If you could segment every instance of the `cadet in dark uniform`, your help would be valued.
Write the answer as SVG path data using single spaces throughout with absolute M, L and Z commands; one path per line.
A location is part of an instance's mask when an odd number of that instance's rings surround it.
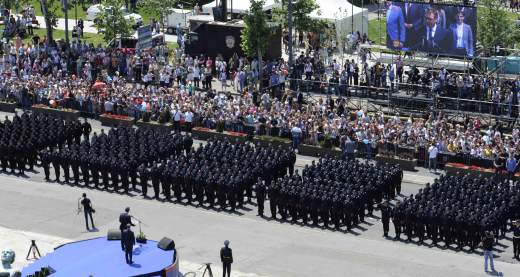
M 266 196 L 266 187 L 263 180 L 260 178 L 258 178 L 258 180 L 256 184 L 256 194 L 258 209 L 258 215 L 262 217 L 264 216 L 264 204 Z
M 520 256 L 520 220 L 517 220 L 513 221 L 512 231 L 513 233 L 513 246 L 514 258 L 518 260 L 519 258 L 520 260 L 519 254 Z
M 225 277 L 227 272 L 227 276 L 230 277 L 231 267 L 232 262 L 233 264 L 233 259 L 232 250 L 229 246 L 229 241 L 227 240 L 225 241 L 224 242 L 224 247 L 221 248 L 220 253 L 221 261 L 223 265 L 223 277 Z
M 56 182 L 60 182 L 60 160 L 59 153 L 57 152 L 53 152 L 52 154 L 51 152 L 52 164 L 54 169 L 55 175 L 55 180 Z
M 380 205 L 381 214 L 381 218 L 383 226 L 384 237 L 388 237 L 389 227 L 390 215 L 391 211 L 387 201 L 386 201 Z
M 48 150 L 42 150 L 40 153 L 41 164 L 44 170 L 45 177 L 45 181 L 49 181 L 50 175 L 50 168 L 51 158 L 49 153 Z
M 141 189 L 143 197 L 147 198 L 148 197 L 147 194 L 148 184 L 149 172 L 145 165 L 143 164 L 138 167 L 139 176 L 141 187 Z

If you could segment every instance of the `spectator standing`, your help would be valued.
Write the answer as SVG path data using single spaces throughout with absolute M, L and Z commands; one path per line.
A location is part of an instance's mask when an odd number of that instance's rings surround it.
M 186 127 L 186 132 L 191 132 L 193 117 L 194 116 L 191 110 L 188 109 L 185 113 L 184 115 Z
M 300 142 L 301 138 L 302 132 L 301 128 L 295 125 L 291 130 L 292 139 L 293 143 L 293 149 L 298 149 L 299 147 Z
M 517 166 L 517 162 L 514 156 L 515 155 L 510 154 L 509 157 L 506 162 L 506 166 L 508 177 L 509 180 L 513 180 L 516 170 Z
M 429 158 L 429 166 L 428 166 L 430 173 L 433 167 L 434 170 L 434 173 L 437 173 L 437 161 L 438 149 L 434 142 L 432 143 L 428 150 Z

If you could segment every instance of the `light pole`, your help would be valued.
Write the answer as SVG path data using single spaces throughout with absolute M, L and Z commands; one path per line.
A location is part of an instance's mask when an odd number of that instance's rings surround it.
M 292 0 L 288 0 L 288 40 L 289 46 L 288 44 L 289 58 L 288 62 L 289 64 L 289 69 L 292 67 L 293 63 L 293 30 L 292 13 L 293 11 Z

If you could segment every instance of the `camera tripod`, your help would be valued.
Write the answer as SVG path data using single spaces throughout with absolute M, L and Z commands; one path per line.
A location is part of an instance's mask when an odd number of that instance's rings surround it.
M 212 264 L 210 263 L 205 263 L 202 265 L 205 265 L 205 267 L 202 277 L 204 277 L 206 273 L 207 270 L 208 272 L 209 277 L 213 277 L 212 270 L 210 265 Z
M 31 244 L 28 252 L 26 258 L 26 260 L 29 260 L 29 256 L 32 251 L 33 255 L 33 258 L 36 259 L 37 259 L 36 254 L 37 253 L 39 258 L 41 258 L 41 255 L 39 250 L 35 242 L 35 240 L 31 240 Z

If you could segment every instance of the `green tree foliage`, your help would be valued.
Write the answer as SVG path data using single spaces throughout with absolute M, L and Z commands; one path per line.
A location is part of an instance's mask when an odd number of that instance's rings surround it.
M 482 0 L 480 3 L 481 6 L 478 11 L 478 41 L 484 49 L 484 52 L 491 53 L 494 47 L 499 46 L 509 48 L 513 48 L 515 43 L 520 43 L 520 30 L 517 28 L 515 23 L 503 8 L 499 0 Z
M 47 33 L 47 37 L 49 41 L 53 41 L 53 28 L 57 26 L 57 19 L 58 5 L 54 5 L 56 0 L 40 0 L 41 7 L 45 22 L 46 26 Z
M 316 1 L 317 0 L 293 0 L 293 27 L 297 30 L 301 31 L 314 32 L 318 32 L 326 27 L 327 23 L 323 20 L 313 18 L 309 15 L 315 11 L 320 15 L 320 7 Z M 279 23 L 283 28 L 287 28 L 288 0 L 275 0 L 280 5 L 273 9 L 273 20 Z
M 161 22 L 163 22 L 171 12 L 171 9 L 175 8 L 179 5 L 179 0 L 144 0 L 139 2 L 139 6 L 143 9 L 147 11 L 153 18 L 157 19 Z M 146 21 L 145 24 L 149 24 Z
M 266 0 L 250 0 L 250 8 L 248 13 L 244 19 L 245 27 L 241 34 L 241 47 L 247 56 L 252 57 L 257 56 L 259 61 L 259 68 L 263 68 L 262 61 L 262 57 L 268 45 L 272 31 L 267 22 L 267 14 L 262 10 Z M 263 78 L 262 70 L 260 70 L 260 80 Z
M 101 4 L 105 7 L 97 16 L 95 22 L 95 26 L 103 36 L 103 39 L 107 42 L 114 38 L 118 36 L 124 37 L 131 36 L 132 32 L 132 26 L 134 23 L 130 20 L 125 19 L 123 11 L 121 9 L 125 3 L 121 0 L 104 0 Z

